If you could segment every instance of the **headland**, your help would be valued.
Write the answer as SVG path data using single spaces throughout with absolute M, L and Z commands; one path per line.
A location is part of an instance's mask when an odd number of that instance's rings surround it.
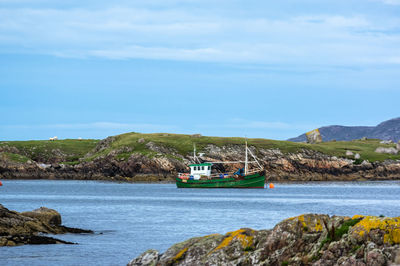
M 237 161 L 244 157 L 244 139 L 231 137 L 210 137 L 197 134 L 189 135 L 161 133 L 155 134 L 143 134 L 134 132 L 110 137 L 102 140 L 86 139 L 47 140 L 31 141 L 0 141 L 0 179 L 51 179 L 100 180 L 130 182 L 173 182 L 178 172 L 188 172 L 188 166 L 193 160 L 193 145 L 195 144 L 202 160 L 207 161 Z M 261 162 L 266 172 L 267 180 L 284 182 L 299 181 L 350 181 L 373 180 L 395 180 L 400 178 L 400 153 L 384 153 L 396 149 L 396 144 L 390 143 L 383 144 L 379 139 L 368 139 L 348 141 L 333 141 L 314 144 L 302 143 L 264 139 L 248 139 L 249 147 Z M 229 171 L 242 166 L 231 164 L 218 166 L 216 170 Z M 376 151 L 380 148 L 384 148 L 383 153 Z

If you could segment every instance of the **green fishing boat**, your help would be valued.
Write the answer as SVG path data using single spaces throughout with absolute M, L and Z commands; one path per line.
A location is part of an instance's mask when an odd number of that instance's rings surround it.
M 199 158 L 197 158 L 195 149 L 194 148 L 193 158 L 195 162 L 198 161 L 198 163 L 190 164 L 190 173 L 179 173 L 176 179 L 176 184 L 178 188 L 264 188 L 265 180 L 265 172 L 263 168 L 257 160 L 257 159 L 248 147 L 246 143 L 245 161 L 223 162 L 200 162 Z M 243 163 L 245 168 L 239 168 L 236 172 L 226 173 L 220 173 L 212 174 L 212 166 L 215 164 L 237 164 L 239 163 Z M 255 163 L 258 167 L 254 170 L 250 170 L 250 165 Z M 254 161 L 248 161 L 248 153 L 254 158 Z

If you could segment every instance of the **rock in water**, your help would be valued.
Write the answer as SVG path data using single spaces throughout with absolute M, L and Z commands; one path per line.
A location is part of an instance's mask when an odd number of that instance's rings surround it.
M 319 129 L 316 129 L 306 133 L 307 138 L 307 142 L 311 144 L 321 143 L 322 141 L 322 137 L 319 131 Z
M 39 207 L 41 208 L 28 212 L 22 212 L 21 215 L 29 217 L 35 218 L 45 223 L 47 223 L 53 225 L 61 225 L 62 221 L 61 216 L 58 212 L 52 209 L 49 209 L 45 207 Z
M 399 150 L 400 152 L 400 141 L 399 141 L 396 146 L 397 150 Z
M 57 211 L 43 207 L 30 212 L 19 213 L 15 211 L 11 211 L 0 204 L 0 246 L 12 246 L 28 244 L 75 244 L 73 243 L 41 235 L 44 234 L 53 234 L 76 233 L 93 233 L 92 231 L 66 227 L 61 225 L 61 216 Z
M 193 238 L 171 246 L 165 253 L 161 254 L 154 250 L 149 250 L 130 262 L 129 266 L 155 265 L 159 266 L 174 265 L 266 265 L 391 265 L 399 260 L 400 248 L 400 217 L 391 218 L 387 217 L 363 216 L 358 215 L 352 217 L 320 215 L 316 214 L 306 214 L 284 220 L 270 230 L 254 230 L 245 228 L 222 235 L 216 234 Z

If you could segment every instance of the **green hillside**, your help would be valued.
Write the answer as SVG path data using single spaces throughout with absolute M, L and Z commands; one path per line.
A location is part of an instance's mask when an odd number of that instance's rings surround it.
M 95 147 L 98 144 L 99 140 L 88 139 L 84 140 L 70 139 L 63 140 L 59 140 L 55 141 L 43 140 L 17 141 L 0 141 L 0 148 L 4 148 L 7 147 L 7 152 L 4 152 L 3 155 L 12 160 L 22 162 L 27 161 L 29 158 L 36 161 L 40 159 L 43 160 L 47 160 L 51 158 L 51 156 L 59 156 L 60 153 L 64 155 L 66 161 L 72 162 L 77 160 L 82 157 Z M 12 149 L 14 147 L 18 150 L 18 154 L 15 154 Z
M 178 134 L 157 133 L 155 134 L 127 133 L 114 136 L 114 141 L 103 149 L 93 153 L 93 150 L 99 142 L 99 140 L 74 140 L 70 139 L 53 141 L 44 140 L 40 141 L 4 141 L 0 142 L 0 147 L 8 146 L 8 150 L 2 154 L 12 160 L 23 162 L 29 159 L 37 160 L 39 158 L 44 159 L 48 159 L 55 154 L 60 152 L 64 154 L 65 162 L 70 163 L 76 163 L 78 159 L 84 157 L 87 153 L 92 152 L 85 160 L 91 160 L 99 156 L 115 151 L 119 158 L 127 158 L 133 153 L 140 153 L 149 156 L 154 156 L 157 152 L 150 150 L 146 145 L 150 142 L 163 147 L 171 148 L 181 155 L 189 155 L 193 150 L 193 144 L 195 144 L 199 153 L 207 144 L 213 144 L 218 146 L 231 145 L 244 145 L 244 138 L 232 137 L 221 137 L 197 136 Z M 375 149 L 382 146 L 389 147 L 395 147 L 395 145 L 384 145 L 379 143 L 379 140 L 364 140 L 329 142 L 318 144 L 311 144 L 263 139 L 248 139 L 248 144 L 257 148 L 272 149 L 278 149 L 285 153 L 293 153 L 301 151 L 303 149 L 314 150 L 328 155 L 340 157 L 345 157 L 346 150 L 350 150 L 361 155 L 361 160 L 367 160 L 371 162 L 378 161 L 382 161 L 386 159 L 400 159 L 400 155 L 392 155 L 375 153 Z M 18 155 L 9 150 L 10 146 L 18 149 Z

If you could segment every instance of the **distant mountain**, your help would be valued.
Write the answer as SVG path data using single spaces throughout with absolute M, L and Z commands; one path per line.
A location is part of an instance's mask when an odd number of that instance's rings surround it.
M 330 140 L 347 141 L 356 139 L 360 139 L 363 137 L 386 140 L 392 140 L 396 142 L 400 140 L 400 117 L 385 121 L 374 127 L 366 126 L 343 126 L 337 125 L 327 126 L 319 128 L 323 141 L 332 141 Z M 289 141 L 300 142 L 306 141 L 306 136 L 307 135 L 303 134 L 299 136 L 294 138 L 288 139 Z

